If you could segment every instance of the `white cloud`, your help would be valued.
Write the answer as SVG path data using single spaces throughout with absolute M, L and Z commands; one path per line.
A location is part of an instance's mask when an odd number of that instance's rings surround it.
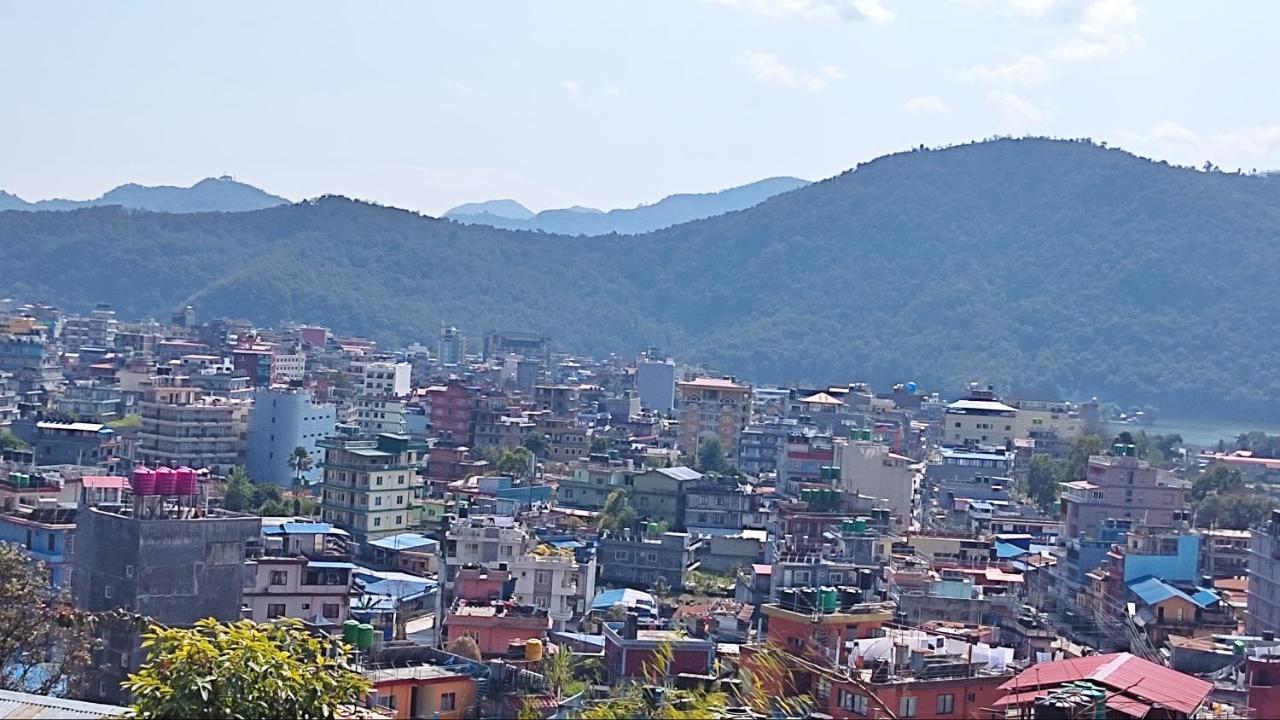
M 793 16 L 811 19 L 843 19 L 855 22 L 867 22 L 879 25 L 887 24 L 894 19 L 894 13 L 883 5 L 882 0 L 713 0 L 721 5 L 748 11 L 760 15 L 770 17 L 782 17 Z
M 450 83 L 450 87 L 457 92 L 466 95 L 475 95 L 479 92 L 475 88 L 464 82 L 460 81 L 454 81 Z
M 1144 132 L 1121 131 L 1116 134 L 1125 146 L 1141 154 L 1164 159 L 1180 164 L 1199 166 L 1208 160 L 1227 170 L 1276 167 L 1280 162 L 1280 125 L 1260 126 L 1202 135 L 1170 120 L 1163 120 Z
M 1106 37 L 1136 23 L 1139 16 L 1139 10 L 1135 0 L 1096 0 L 1087 7 L 1085 18 L 1079 28 L 1082 33 L 1097 37 Z
M 801 88 L 814 92 L 822 91 L 827 85 L 829 80 L 838 80 L 844 77 L 843 71 L 836 66 L 823 66 L 817 74 L 792 69 L 784 64 L 777 54 L 760 51 L 746 51 L 738 59 L 738 63 L 746 68 L 750 75 L 761 82 L 791 88 Z
M 621 89 L 616 85 L 612 84 L 607 84 L 603 87 L 602 91 L 604 95 L 614 97 L 621 95 L 622 93 Z
M 577 82 L 567 79 L 561 82 L 561 87 L 571 94 L 576 95 L 580 94 L 580 88 Z
M 1003 123 L 1014 128 L 1021 128 L 1029 125 L 1041 123 L 1052 119 L 1052 114 L 1036 105 L 1032 102 L 1022 97 L 1003 90 L 994 90 L 988 95 L 987 103 L 1000 111 Z
M 1037 18 L 1045 16 L 1056 7 L 1063 4 L 1063 0 L 1007 0 L 1006 4 L 1009 10 L 1014 14 L 1019 16 Z
M 960 71 L 961 79 L 1001 82 L 1009 82 L 1024 85 L 1033 85 L 1043 82 L 1050 77 L 1050 66 L 1043 58 L 1033 54 L 1026 54 L 1011 62 L 993 65 L 977 65 Z
M 1087 6 L 1083 17 L 1072 34 L 1052 49 L 1049 53 L 1054 59 L 1065 62 L 1074 62 L 1098 60 L 1109 56 L 1122 54 L 1143 45 L 1143 37 L 1133 30 L 1139 19 L 1140 9 L 1134 0 L 1096 0 Z
M 919 96 L 907 100 L 904 107 L 908 112 L 938 114 L 947 114 L 951 112 L 951 108 L 940 98 L 936 96 Z

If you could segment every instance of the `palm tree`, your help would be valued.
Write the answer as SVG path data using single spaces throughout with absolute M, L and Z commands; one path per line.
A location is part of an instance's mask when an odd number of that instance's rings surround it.
M 288 465 L 294 472 L 294 489 L 295 491 L 304 485 L 304 474 L 314 467 L 314 462 L 308 450 L 302 446 L 298 446 L 294 450 L 288 461 Z

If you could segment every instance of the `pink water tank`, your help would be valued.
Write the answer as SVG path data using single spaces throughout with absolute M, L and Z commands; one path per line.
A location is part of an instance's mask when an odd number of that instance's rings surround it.
M 132 483 L 134 495 L 147 496 L 156 494 L 156 481 L 155 474 L 151 469 L 144 467 L 139 467 L 133 470 Z
M 156 494 L 167 496 L 176 494 L 176 473 L 172 468 L 164 467 L 158 467 L 155 472 Z
M 176 494 L 183 496 L 193 496 L 197 494 L 197 484 L 195 471 L 188 467 L 184 466 L 179 468 L 175 471 L 176 481 Z

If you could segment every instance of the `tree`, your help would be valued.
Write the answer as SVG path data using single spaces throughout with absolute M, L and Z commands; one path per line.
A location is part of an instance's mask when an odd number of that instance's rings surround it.
M 1206 470 L 1193 479 L 1191 494 L 1193 501 L 1199 501 L 1213 494 L 1236 491 L 1242 489 L 1245 484 L 1244 476 L 1238 471 L 1221 464 L 1216 464 Z
M 293 620 L 260 625 L 247 620 L 226 624 L 205 618 L 190 628 L 152 627 L 142 641 L 148 657 L 142 666 L 123 685 L 136 698 L 130 714 L 140 718 L 244 718 L 263 717 L 336 718 L 341 707 L 359 704 L 370 688 L 369 682 L 349 664 L 349 648 L 336 639 L 307 632 L 301 623 Z
M 1096 436 L 1086 435 L 1077 439 L 1072 443 L 1061 478 L 1062 481 L 1082 480 L 1087 477 L 1089 456 L 1102 454 L 1104 450 L 1103 440 Z
M 557 652 L 546 655 L 543 659 L 540 667 L 542 674 L 547 681 L 558 701 L 563 698 L 565 689 L 574 681 L 573 668 L 573 655 L 567 648 L 561 647 Z
M 610 493 L 600 511 L 598 519 L 598 530 L 619 531 L 634 524 L 636 517 L 634 509 L 630 507 L 626 493 L 619 489 Z
M 1031 460 L 1028 472 L 1028 494 L 1034 503 L 1043 509 L 1049 508 L 1057 501 L 1060 489 L 1059 477 L 1064 470 L 1047 455 L 1043 454 L 1034 454 Z
M 660 575 L 652 584 L 651 589 L 653 593 L 660 601 L 664 601 L 670 597 L 672 593 L 672 586 L 665 576 Z
M 533 456 L 530 451 L 522 447 L 512 450 L 504 450 L 497 464 L 497 469 L 500 474 L 516 478 L 522 478 L 528 474 L 530 460 Z
M 590 447 L 589 454 L 607 454 L 610 448 L 610 443 L 608 439 L 601 435 L 593 436 Z
M 223 507 L 229 510 L 239 512 L 251 509 L 254 489 L 253 485 L 243 468 L 235 467 L 227 476 L 224 483 Z
M 725 468 L 726 464 L 724 449 L 719 438 L 713 437 L 701 442 L 697 455 L 698 469 L 703 472 L 720 472 Z
M 43 563 L 32 563 L 19 546 L 0 542 L 0 669 L 0 689 L 48 695 L 63 691 L 89 665 L 93 646 L 92 619 L 86 614 L 75 610 L 65 596 L 51 588 L 49 571 Z
M 294 472 L 294 489 L 304 486 L 304 474 L 314 467 L 314 462 L 308 450 L 301 446 L 297 446 L 294 450 L 288 461 L 289 466 Z
M 21 450 L 29 447 L 27 443 L 11 432 L 7 430 L 0 430 L 0 450 Z
M 539 431 L 535 431 L 528 436 L 523 443 L 523 447 L 533 453 L 534 457 L 544 458 L 546 457 L 550 444 L 545 434 Z
M 1196 526 L 1206 528 L 1218 528 L 1238 530 L 1245 530 L 1256 524 L 1266 521 L 1277 504 L 1265 491 L 1251 490 L 1243 490 L 1208 496 L 1196 505 L 1194 514 Z

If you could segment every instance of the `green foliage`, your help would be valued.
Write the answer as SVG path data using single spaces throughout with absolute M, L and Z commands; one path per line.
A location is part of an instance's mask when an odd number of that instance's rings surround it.
M 565 692 L 574 682 L 573 653 L 566 648 L 561 648 L 557 652 L 546 654 L 541 663 L 540 670 L 558 699 L 574 694 Z
M 697 458 L 698 470 L 709 473 L 723 471 L 727 465 L 723 445 L 718 438 L 713 437 L 702 441 L 698 449 Z
M 304 483 L 304 475 L 314 467 L 314 461 L 309 452 L 306 448 L 299 446 L 295 448 L 288 461 L 288 466 L 295 472 L 294 481 L 294 487 L 301 487 Z
M 1062 482 L 1087 479 L 1088 461 L 1090 456 L 1103 454 L 1105 450 L 1103 439 L 1096 436 L 1086 435 L 1074 441 L 1068 455 L 1065 465 L 1062 469 L 1060 475 Z
M 1280 436 L 1273 436 L 1257 431 L 1240 434 L 1236 439 L 1235 450 L 1247 450 L 1257 457 L 1270 458 L 1280 458 Z
M 751 208 L 634 237 L 576 237 L 469 226 L 335 197 L 244 213 L 162 214 L 103 207 L 60 213 L 0 213 L 0 257 L 14 297 L 42 298 L 77 311 L 104 300 L 126 317 L 146 317 L 190 301 L 208 316 L 246 317 L 261 325 L 295 318 L 392 342 L 433 338 L 443 320 L 474 328 L 517 328 L 550 334 L 560 348 L 601 354 L 652 344 L 680 348 L 685 359 L 730 369 L 758 381 L 828 381 L 858 368 L 860 378 L 884 387 L 909 375 L 924 386 L 955 391 L 976 375 L 1002 387 L 1052 387 L 1069 396 L 1097 395 L 1129 404 L 1157 404 L 1163 413 L 1260 419 L 1274 416 L 1273 398 L 1280 395 L 1280 338 L 1269 323 L 1280 314 L 1280 294 L 1259 292 L 1280 276 L 1278 178 L 1195 172 L 1084 142 L 1004 139 L 944 149 L 896 153 Z M 836 333 L 812 316 L 816 306 L 829 318 L 858 322 L 859 333 Z M 902 293 L 903 268 L 927 272 L 930 280 Z M 974 277 L 1000 278 L 1000 293 L 973 293 Z M 486 281 L 500 265 L 521 277 L 519 283 Z M 175 267 L 184 267 L 183 283 L 149 282 Z M 405 267 L 415 268 L 417 293 L 404 293 Z M 324 283 L 297 268 L 324 267 Z
M 1153 465 L 1162 465 L 1176 457 L 1183 440 L 1180 434 L 1159 435 L 1161 434 L 1149 435 L 1140 429 L 1134 439 L 1138 457 L 1146 460 Z
M 549 450 L 550 446 L 549 440 L 545 434 L 539 431 L 535 431 L 528 436 L 523 443 L 523 447 L 531 452 L 538 458 L 545 458 Z
M 609 452 L 610 444 L 608 438 L 602 435 L 597 435 L 592 438 L 591 444 L 589 450 L 590 454 L 605 454 Z
M 29 444 L 8 430 L 0 430 L 0 449 L 9 450 L 20 450 L 28 448 Z
M 74 681 L 89 664 L 93 642 L 90 617 L 71 608 L 67 598 L 50 589 L 50 575 L 43 563 L 32 563 L 19 546 L 0 542 L 0 669 L 0 689 L 45 694 L 52 694 L 63 689 L 68 681 Z
M 226 477 L 223 489 L 223 505 L 226 509 L 238 512 L 248 511 L 253 505 L 254 486 L 242 467 L 235 467 Z
M 1059 480 L 1061 469 L 1047 454 L 1035 454 L 1032 458 L 1030 463 L 1027 482 L 1028 486 L 1028 494 L 1033 502 L 1043 509 L 1051 507 L 1057 500 L 1060 492 Z
M 1256 524 L 1266 521 L 1276 506 L 1275 500 L 1263 491 L 1248 490 L 1214 495 L 1205 498 L 1196 505 L 1194 516 L 1197 527 L 1245 530 Z
M 601 509 L 598 518 L 598 530 L 619 531 L 633 525 L 636 519 L 636 512 L 629 504 L 627 494 L 622 490 L 615 490 L 610 493 Z
M 267 717 L 334 718 L 341 707 L 358 704 L 369 690 L 369 682 L 348 664 L 347 647 L 337 640 L 308 633 L 296 620 L 259 625 L 247 620 L 226 625 L 207 618 L 191 628 L 166 628 L 155 625 L 144 637 L 143 646 L 148 653 L 146 662 L 123 685 L 136 698 L 131 715 L 142 718 L 252 718 Z
M 125 429 L 141 427 L 141 416 L 138 414 L 130 414 L 118 419 L 112 420 L 105 424 L 112 429 Z
M 1243 475 L 1238 471 L 1217 463 L 1193 479 L 1191 495 L 1193 501 L 1199 501 L 1211 494 L 1237 491 L 1244 488 L 1245 482 Z
M 523 447 L 511 450 L 504 450 L 497 464 L 497 469 L 500 474 L 516 478 L 522 478 L 528 475 L 531 452 Z

